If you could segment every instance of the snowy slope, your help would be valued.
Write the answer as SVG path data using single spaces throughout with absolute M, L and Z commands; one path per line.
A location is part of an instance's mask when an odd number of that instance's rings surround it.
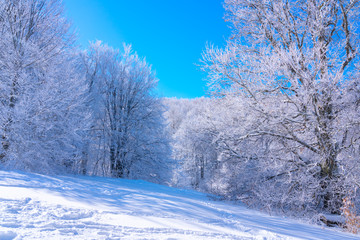
M 360 236 L 348 234 L 305 224 L 283 218 L 269 216 L 245 207 L 212 200 L 205 194 L 186 190 L 182 190 L 140 181 L 91 177 L 48 176 L 18 172 L 12 172 L 0 171 L 0 240 L 15 239 L 182 239 L 360 239 Z

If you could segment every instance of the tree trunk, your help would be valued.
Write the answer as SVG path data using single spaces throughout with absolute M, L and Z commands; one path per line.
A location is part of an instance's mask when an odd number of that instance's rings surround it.
M 3 149 L 2 153 L 0 155 L 0 160 L 1 162 L 5 162 L 6 153 L 8 150 L 10 146 L 10 142 L 8 137 L 10 134 L 9 135 L 11 125 L 13 121 L 13 117 L 15 104 L 17 99 L 17 93 L 18 95 L 17 87 L 19 75 L 18 72 L 20 67 L 18 67 L 14 78 L 12 82 L 11 93 L 10 91 L 9 102 L 9 106 L 8 104 L 9 110 L 9 114 L 8 119 L 4 126 L 3 127 L 3 134 L 1 137 L 1 142 Z
M 329 155 L 321 165 L 320 175 L 321 181 L 321 199 L 320 206 L 322 206 L 324 210 L 333 214 L 341 214 L 341 210 L 343 194 L 340 188 L 338 188 L 339 182 L 339 176 L 337 176 L 337 172 L 336 155 Z

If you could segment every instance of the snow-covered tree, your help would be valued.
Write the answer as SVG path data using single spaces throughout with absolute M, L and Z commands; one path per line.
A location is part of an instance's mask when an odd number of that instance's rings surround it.
M 168 155 L 169 151 L 162 114 L 163 110 L 160 100 L 152 94 L 157 82 L 154 72 L 144 59 L 140 59 L 132 50 L 130 46 L 124 46 L 123 53 L 103 44 L 99 41 L 90 46 L 84 57 L 87 75 L 87 80 L 89 88 L 89 105 L 92 109 L 92 145 L 89 152 L 94 161 L 89 166 L 93 174 L 100 174 L 123 178 L 139 178 L 152 181 L 162 181 L 168 173 Z
M 254 190 L 256 186 L 255 185 L 260 177 L 259 170 L 263 167 L 255 157 L 265 150 L 260 145 L 264 145 L 263 141 L 245 141 L 239 142 L 238 137 L 242 135 L 244 130 L 251 127 L 251 122 L 246 119 L 251 117 L 247 112 L 243 111 L 243 101 L 237 99 L 226 97 L 227 98 L 168 99 L 164 100 L 168 110 L 165 115 L 168 121 L 169 132 L 171 133 L 172 139 L 173 158 L 177 161 L 178 165 L 174 173 L 173 184 L 182 187 L 191 187 L 203 191 L 217 194 L 229 199 L 241 199 L 245 201 L 250 196 L 255 196 Z M 256 144 L 256 148 L 252 147 Z
M 62 5 L 60 0 L 20 0 L 16 1 L 10 0 L 0 0 L 0 97 L 1 111 L 0 125 L 1 137 L 1 165 L 13 168 L 37 171 L 54 171 L 59 168 L 73 168 L 81 157 L 76 147 L 81 143 L 81 137 L 77 134 L 84 126 L 82 120 L 85 112 L 82 108 L 81 99 L 84 88 L 81 80 L 85 78 L 77 73 L 76 56 L 69 53 L 72 46 L 73 38 L 69 31 L 69 25 L 62 15 Z
M 359 185 L 358 155 L 359 151 L 359 78 L 355 78 L 356 65 L 359 61 L 359 0 L 339 0 L 319 1 L 288 0 L 274 1 L 226 0 L 224 5 L 227 11 L 226 19 L 231 23 L 233 34 L 224 50 L 209 45 L 203 56 L 203 67 L 209 74 L 209 88 L 216 97 L 226 96 L 242 102 L 243 112 L 247 113 L 245 126 L 241 123 L 236 138 L 230 138 L 233 144 L 229 144 L 229 137 L 223 138 L 223 144 L 233 146 L 229 150 L 235 155 L 243 155 L 234 147 L 245 141 L 257 142 L 253 147 L 265 150 L 260 152 L 253 158 L 265 167 L 259 170 L 262 181 L 257 183 L 257 198 L 273 207 L 305 209 L 318 209 L 333 212 L 339 212 L 342 197 Z
M 171 143 L 173 152 L 172 156 L 178 163 L 174 173 L 173 184 L 183 187 L 190 187 L 206 191 L 212 191 L 208 185 L 213 176 L 212 172 L 217 159 L 216 154 L 216 149 L 213 143 L 212 135 L 208 132 L 208 121 L 207 114 L 211 107 L 211 99 L 207 98 L 187 99 L 169 99 L 162 100 L 168 109 L 165 114 L 168 124 L 168 131 L 172 139 Z

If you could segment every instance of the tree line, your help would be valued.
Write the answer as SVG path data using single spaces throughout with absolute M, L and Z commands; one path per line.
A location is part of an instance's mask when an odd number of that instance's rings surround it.
M 64 16 L 61 0 L 0 0 L 0 96 L 1 112 L 0 123 L 1 146 L 0 161 L 2 167 L 32 171 L 49 172 L 65 172 L 120 177 L 141 178 L 158 182 L 167 175 L 166 163 L 169 150 L 164 136 L 163 110 L 159 99 L 152 93 L 158 81 L 149 64 L 132 51 L 131 46 L 125 45 L 121 51 L 112 48 L 98 41 L 89 45 L 88 50 L 80 50 L 75 45 L 74 33 L 70 31 L 70 25 Z
M 137 178 L 219 194 L 227 199 L 240 200 L 251 206 L 269 210 L 304 214 L 325 213 L 340 214 L 344 198 L 359 203 L 360 170 L 359 165 L 360 138 L 359 31 L 359 0 L 285 0 L 277 1 L 225 0 L 226 18 L 233 32 L 224 48 L 208 45 L 202 55 L 201 68 L 208 73 L 207 82 L 210 97 L 195 99 L 161 99 L 153 93 L 158 81 L 150 65 L 126 44 L 120 51 L 98 41 L 93 43 L 85 50 L 78 49 L 69 23 L 64 16 L 61 0 L 0 0 L 0 135 L 1 139 L 0 162 L 2 168 L 42 172 L 67 173 L 108 176 L 119 178 Z
M 182 162 L 182 169 L 176 178 L 180 185 L 190 184 L 195 188 L 220 194 L 227 198 L 240 200 L 263 209 L 304 214 L 322 212 L 340 214 L 344 197 L 358 203 L 360 134 L 359 36 L 359 1 L 353 0 L 306 1 L 300 0 L 289 0 L 275 1 L 227 0 L 223 3 L 226 10 L 225 20 L 230 24 L 232 34 L 224 48 L 208 45 L 202 56 L 202 69 L 208 73 L 207 82 L 211 99 L 194 100 L 183 119 L 171 115 L 181 110 L 173 110 L 168 113 L 173 131 L 174 158 Z M 166 100 L 172 109 L 180 108 L 172 100 Z

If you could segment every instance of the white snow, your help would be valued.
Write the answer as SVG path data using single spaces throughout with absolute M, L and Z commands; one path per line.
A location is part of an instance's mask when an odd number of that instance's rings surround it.
M 144 239 L 294 239 L 360 239 L 360 236 L 346 233 L 327 228 L 310 225 L 285 218 L 272 216 L 237 205 L 216 200 L 208 195 L 188 190 L 182 190 L 137 180 L 114 179 L 95 177 L 61 176 L 49 176 L 17 172 L 0 171 L 0 240 L 25 239 Z

